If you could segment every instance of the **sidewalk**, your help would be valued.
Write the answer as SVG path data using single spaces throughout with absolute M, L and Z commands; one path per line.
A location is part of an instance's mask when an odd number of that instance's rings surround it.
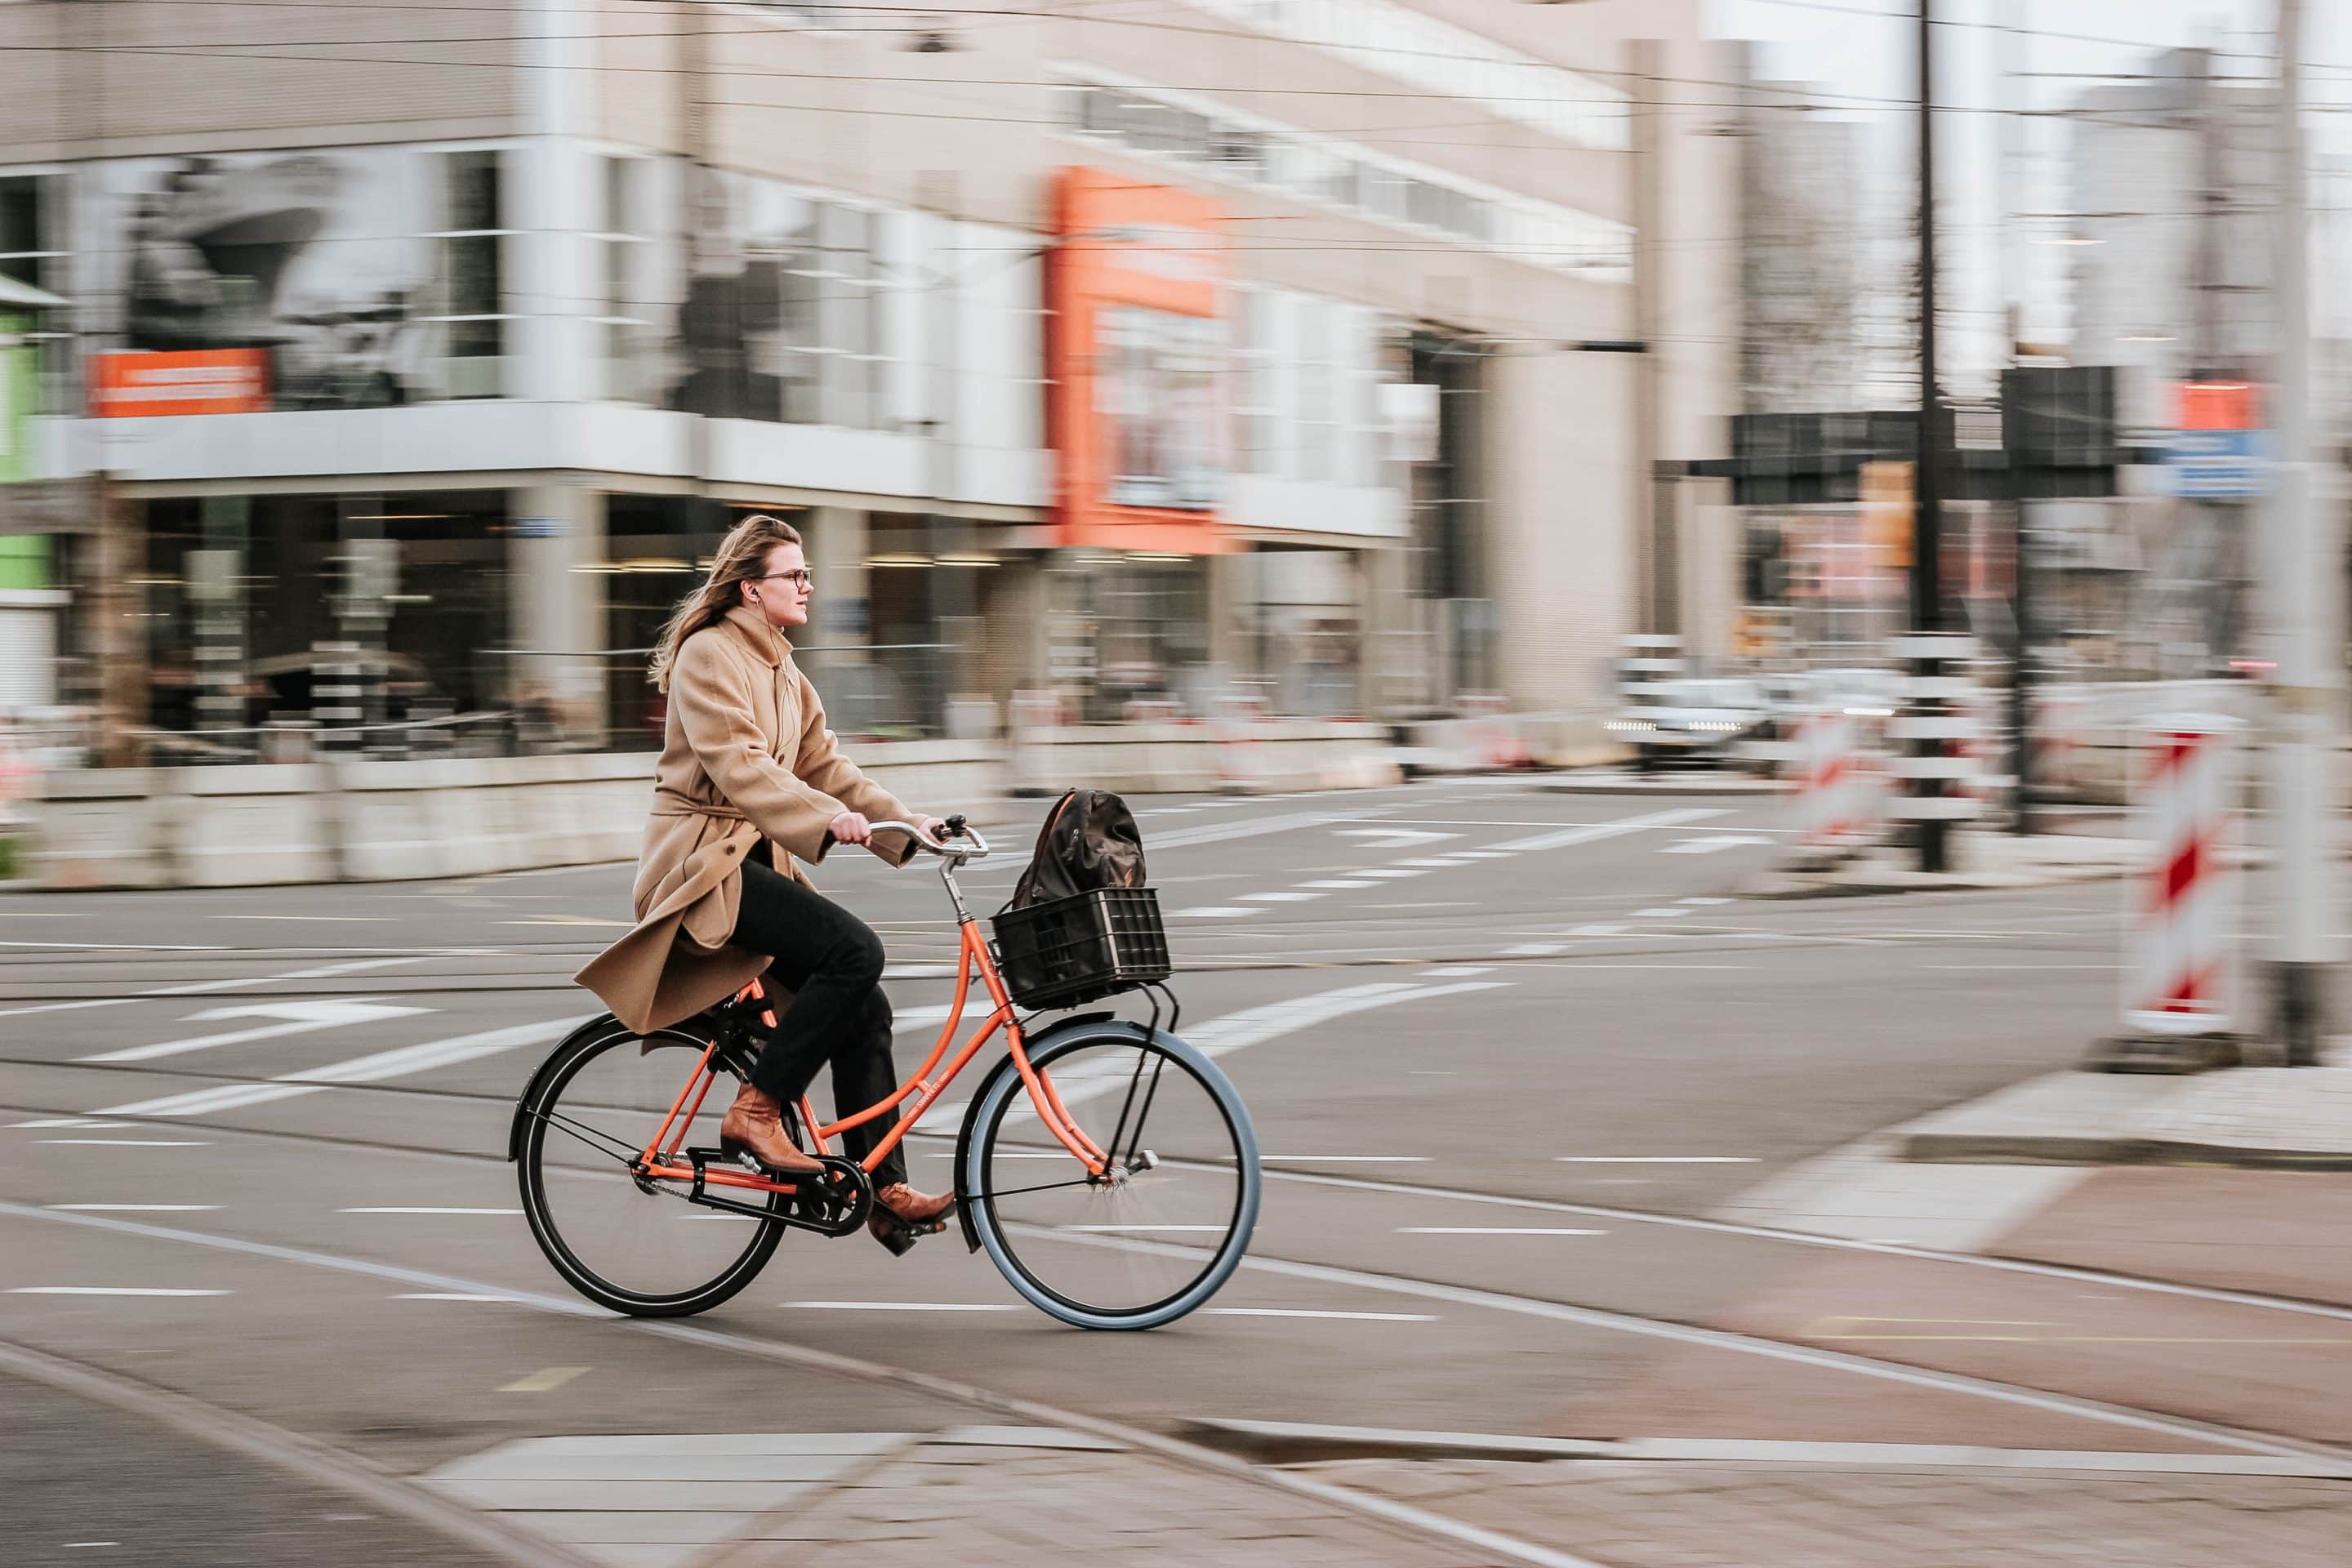
M 2270 1169 L 2352 1170 L 2352 1064 L 2302 1068 L 2242 1068 L 2185 1078 L 2084 1072 L 2052 1074 L 1890 1130 L 1901 1159 L 1920 1163 L 2092 1164 L 2195 1164 Z M 2347 1055 L 2339 1042 L 2327 1059 L 2345 1064 Z

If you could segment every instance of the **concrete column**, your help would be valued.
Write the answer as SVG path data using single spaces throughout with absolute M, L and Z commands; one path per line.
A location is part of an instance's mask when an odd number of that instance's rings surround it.
M 596 657 L 606 647 L 605 577 L 599 570 L 605 557 L 605 495 L 583 486 L 551 484 L 517 489 L 509 495 L 513 528 L 509 547 L 511 639 L 518 652 L 508 673 L 507 700 L 519 705 L 534 694 L 551 700 L 566 736 L 602 742 L 605 732 L 611 661 Z
M 790 518 L 803 535 L 804 552 L 814 575 L 814 612 L 808 642 L 829 647 L 861 647 L 872 642 L 872 619 L 868 570 L 866 565 L 869 537 L 867 513 L 860 509 L 823 506 Z
M 1369 719 L 1394 718 L 1404 700 L 1406 671 L 1400 668 L 1401 655 L 1410 645 L 1410 605 L 1407 583 L 1407 552 L 1402 546 L 1368 549 L 1357 552 L 1357 581 L 1360 645 L 1359 663 L 1360 709 Z
M 1234 679 L 1258 675 L 1256 637 L 1259 574 L 1257 555 L 1245 549 L 1234 553 L 1207 558 L 1207 654 L 1217 677 L 1215 684 L 1221 696 Z

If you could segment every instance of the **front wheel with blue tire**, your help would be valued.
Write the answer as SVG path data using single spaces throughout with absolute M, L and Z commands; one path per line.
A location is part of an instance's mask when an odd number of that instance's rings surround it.
M 1024 1080 L 1016 1071 L 998 1071 L 982 1089 L 963 1155 L 959 1191 L 978 1239 L 1016 1290 L 1043 1311 L 1075 1326 L 1108 1330 L 1148 1329 L 1166 1324 L 1198 1308 L 1225 1284 L 1246 1251 L 1260 1204 L 1262 1178 L 1254 1131 L 1237 1091 L 1215 1064 L 1180 1038 L 1129 1024 L 1109 1022 L 1041 1043 L 1030 1061 L 1068 1113 L 1111 1157 L 1108 1174 L 1093 1175 L 1039 1121 Z

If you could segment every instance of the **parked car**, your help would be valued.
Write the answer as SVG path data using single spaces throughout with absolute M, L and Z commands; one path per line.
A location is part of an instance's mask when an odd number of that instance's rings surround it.
M 1741 760 L 1741 743 L 1764 734 L 1768 721 L 1766 698 L 1754 681 L 1733 679 L 1686 679 L 1658 683 L 1637 694 L 1636 703 L 1606 727 L 1633 749 L 1644 770 L 1670 762 L 1718 766 Z

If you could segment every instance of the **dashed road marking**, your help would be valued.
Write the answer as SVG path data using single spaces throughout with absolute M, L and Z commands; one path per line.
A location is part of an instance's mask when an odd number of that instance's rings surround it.
M 1531 942 L 1518 944 L 1504 950 L 1504 955 L 1510 957 L 1543 957 L 1555 956 L 1569 951 L 1569 944 L 1551 942 Z
M 379 1205 L 339 1208 L 336 1213 L 348 1215 L 520 1215 L 523 1212 L 520 1208 L 409 1205 Z
M 1240 917 L 1261 912 L 1245 906 L 1197 906 L 1171 911 L 1178 918 L 1218 919 Z
M 503 1393 L 541 1393 L 554 1390 L 586 1373 L 591 1369 L 584 1366 L 552 1366 L 501 1386 L 498 1391 Z
M 1656 919 L 1676 918 L 1695 912 L 1687 909 L 1673 907 L 1654 907 L 1635 911 L 1635 918 Z
M 1706 855 L 1738 847 L 1771 844 L 1772 840 L 1767 837 L 1738 834 L 1731 834 L 1687 839 L 1660 848 L 1661 854 Z
M 1554 1157 L 1557 1163 L 1614 1164 L 1722 1164 L 1757 1163 L 1757 1157 L 1717 1155 L 1577 1155 Z
M 177 1213 L 215 1212 L 221 1207 L 217 1205 L 156 1203 L 64 1203 L 43 1205 L 48 1209 L 70 1212 Z
M 359 960 L 275 974 L 200 982 L 145 989 L 132 994 L 37 1005 L 0 1010 L 0 1017 L 122 1005 L 162 997 L 208 994 L 299 980 L 331 978 L 368 970 L 406 965 L 423 962 L 435 954 L 415 954 L 394 957 Z
M 1608 1235 L 1607 1230 L 1585 1227 L 1444 1226 L 1399 1226 L 1397 1234 L 1418 1235 L 1590 1237 Z
M 1293 889 L 1255 893 L 1242 895 L 1245 901 L 1266 903 L 1284 903 L 1311 901 L 1324 896 L 1319 892 Z
M 225 1020 L 247 1017 L 274 1018 L 278 1022 L 109 1051 L 76 1058 L 79 1062 L 106 1064 L 144 1061 L 222 1047 L 329 1029 L 375 1023 L 434 1011 L 429 1008 L 383 1003 L 373 998 L 355 997 L 284 1002 L 209 1008 L 190 1016 L 189 1021 Z
M 45 1139 L 37 1141 L 44 1145 L 160 1148 L 210 1147 L 208 1141 L 172 1140 L 94 1139 Z
M 79 1286 L 63 1285 L 18 1287 L 7 1289 L 9 1294 L 95 1297 L 177 1298 L 219 1297 L 233 1294 L 231 1290 L 215 1289 Z

